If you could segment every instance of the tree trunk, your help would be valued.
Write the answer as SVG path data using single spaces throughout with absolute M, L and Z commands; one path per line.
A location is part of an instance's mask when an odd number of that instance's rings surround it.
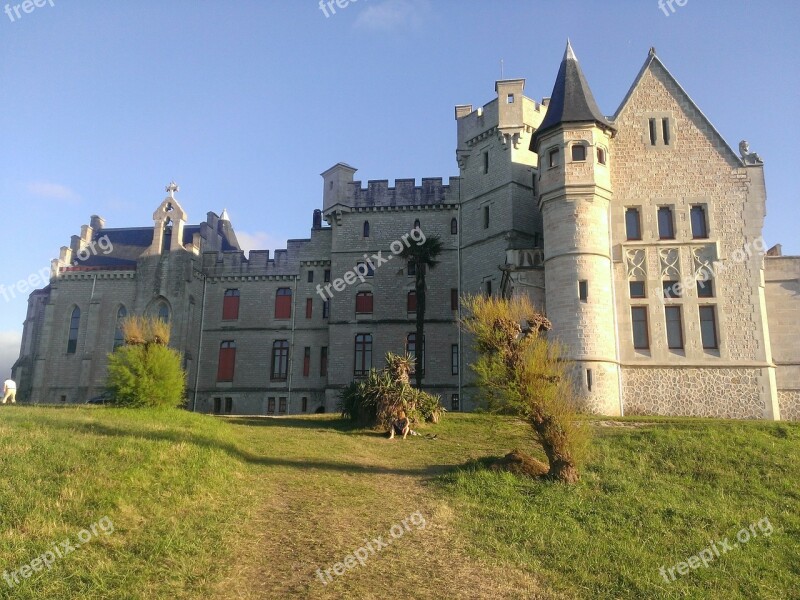
M 423 375 L 424 337 L 424 322 L 426 306 L 425 289 L 425 278 L 424 265 L 416 264 L 415 289 L 416 297 L 417 301 L 416 322 L 415 365 L 415 387 L 421 390 Z
M 533 418 L 532 424 L 537 433 L 543 449 L 547 457 L 549 468 L 547 477 L 553 480 L 568 484 L 575 484 L 581 478 L 571 454 L 563 448 L 565 441 L 556 424 L 549 418 Z

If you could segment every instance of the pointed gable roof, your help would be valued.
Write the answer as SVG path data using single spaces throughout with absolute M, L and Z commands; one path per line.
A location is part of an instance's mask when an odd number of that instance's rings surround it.
M 660 71 L 675 87 L 678 92 L 683 95 L 690 106 L 694 109 L 701 120 L 708 126 L 709 130 L 718 140 L 721 146 L 729 151 L 730 157 L 736 165 L 745 165 L 741 158 L 728 143 L 677 80 L 657 56 L 655 48 L 651 47 L 648 53 L 648 56 L 638 74 L 619 107 L 613 116 L 611 121 L 616 122 L 622 112 L 628 104 L 635 91 L 643 78 L 648 71 Z
M 563 123 L 594 122 L 601 127 L 614 131 L 614 126 L 609 122 L 599 109 L 569 41 L 566 49 L 553 89 L 545 117 L 540 126 L 531 139 L 530 149 L 534 152 L 543 133 L 554 128 Z

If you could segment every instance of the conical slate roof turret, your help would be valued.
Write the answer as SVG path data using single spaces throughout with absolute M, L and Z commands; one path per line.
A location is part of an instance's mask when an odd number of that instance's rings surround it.
M 544 133 L 564 123 L 594 122 L 601 127 L 614 131 L 615 127 L 609 122 L 599 109 L 569 41 L 566 49 L 551 96 L 545 117 L 540 126 L 532 137 L 530 147 L 531 151 L 537 151 L 538 143 Z

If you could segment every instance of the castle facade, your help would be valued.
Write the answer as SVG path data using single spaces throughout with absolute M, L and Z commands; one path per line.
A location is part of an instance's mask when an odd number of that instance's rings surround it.
M 293 414 L 335 409 L 338 390 L 382 364 L 386 352 L 423 352 L 425 390 L 440 395 L 447 410 L 470 410 L 480 401 L 467 368 L 474 355 L 457 325 L 463 294 L 527 295 L 546 313 L 573 364 L 576 387 L 591 412 L 606 414 L 686 415 L 762 419 L 800 419 L 800 257 L 782 257 L 779 245 L 767 250 L 761 236 L 766 210 L 764 163 L 743 141 L 734 152 L 652 50 L 614 116 L 600 112 L 572 48 L 568 45 L 551 96 L 540 102 L 524 96 L 524 79 L 496 81 L 496 97 L 483 107 L 456 105 L 458 178 L 436 179 L 361 182 L 353 179 L 357 169 L 340 162 L 323 173 L 322 208 L 314 212 L 309 239 L 289 240 L 286 250 L 242 252 L 226 210 L 192 226 L 171 183 L 148 228 L 110 228 L 95 215 L 53 262 L 50 284 L 30 295 L 20 355 L 13 369 L 20 401 L 39 403 L 84 402 L 104 389 L 108 354 L 122 342 L 118 322 L 130 313 L 160 316 L 171 323 L 172 345 L 183 353 L 190 410 L 227 414 Z M 437 235 L 443 246 L 438 265 L 427 273 L 425 340 L 416 340 L 415 266 L 399 256 L 404 246 Z

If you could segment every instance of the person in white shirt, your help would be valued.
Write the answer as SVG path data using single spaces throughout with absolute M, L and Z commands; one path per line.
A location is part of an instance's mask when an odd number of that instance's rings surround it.
M 15 403 L 16 389 L 16 384 L 13 380 L 9 379 L 4 382 L 3 389 L 3 395 L 2 404 L 6 404 L 10 400 L 11 403 Z

